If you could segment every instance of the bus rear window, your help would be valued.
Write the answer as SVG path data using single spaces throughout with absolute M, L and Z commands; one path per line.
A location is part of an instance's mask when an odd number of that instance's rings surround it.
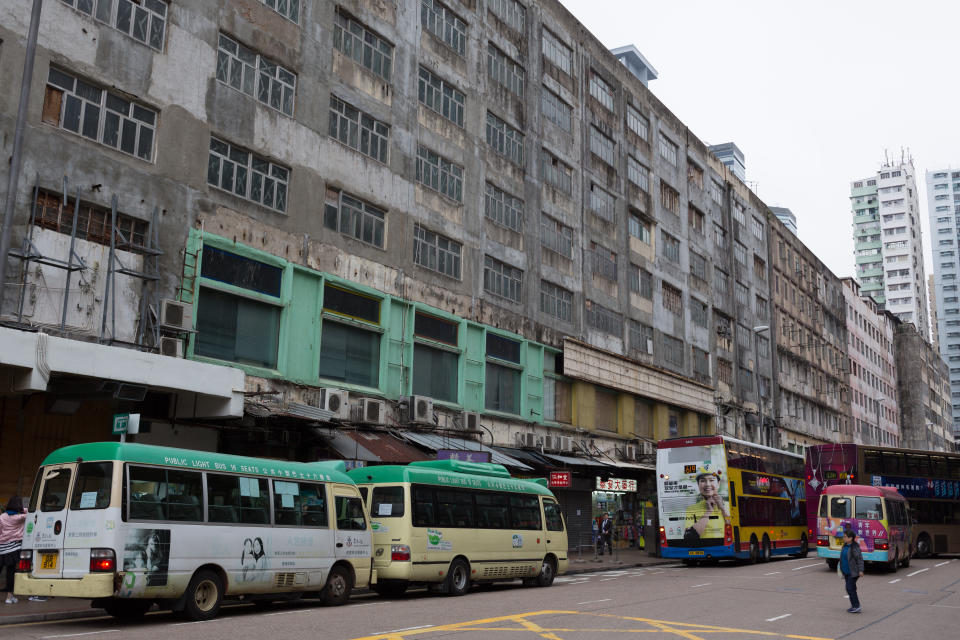
M 29 508 L 27 509 L 31 512 L 35 512 L 40 498 L 39 494 L 43 476 L 43 470 L 41 467 L 36 474 L 35 481 L 30 496 Z
M 370 512 L 371 518 L 378 517 L 402 517 L 404 514 L 404 487 L 400 486 L 394 486 L 392 487 L 374 487 L 372 494 L 372 500 Z
M 58 470 L 49 471 L 46 475 L 41 503 L 41 511 L 46 512 L 54 512 L 63 510 L 66 505 L 66 500 L 70 482 L 71 472 L 69 469 L 56 469 Z
M 850 518 L 852 515 L 852 502 L 851 498 L 841 497 L 835 497 L 831 499 L 830 508 L 830 517 L 835 518 Z
M 100 509 L 108 507 L 110 503 L 113 469 L 113 462 L 90 462 L 79 464 L 77 472 L 77 477 L 74 487 L 70 506 L 71 510 Z
M 881 519 L 882 513 L 881 498 L 877 497 L 872 497 L 858 496 L 856 499 L 856 518 L 860 519 L 875 520 Z

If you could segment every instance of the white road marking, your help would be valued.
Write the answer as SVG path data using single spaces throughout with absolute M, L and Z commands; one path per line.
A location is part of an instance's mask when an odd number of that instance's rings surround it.
M 598 581 L 607 581 L 616 580 L 619 578 L 615 577 L 611 577 L 613 578 L 604 578 Z
M 781 573 L 780 571 L 775 571 L 773 572 L 772 572 L 764 574 L 764 575 L 769 576 L 769 575 L 773 575 Z
M 817 566 L 821 566 L 821 563 L 818 562 L 818 563 L 806 565 L 790 569 L 793 571 L 795 571 L 813 567 Z
M 218 622 L 226 619 L 224 618 L 214 618 L 216 619 L 188 622 L 184 622 L 171 624 L 170 626 L 178 626 L 200 624 L 212 622 Z M 270 613 L 266 615 L 271 615 Z
M 790 617 L 792 614 L 787 613 L 789 614 L 785 614 L 771 618 L 765 620 L 771 622 L 786 618 L 786 617 Z
M 902 580 L 900 579 L 902 578 L 899 578 L 892 580 L 887 583 L 891 584 L 894 584 Z
M 944 561 L 946 562 L 942 562 L 935 565 L 935 567 L 939 567 L 950 563 L 952 561 Z
M 263 614 L 266 616 L 270 616 L 285 615 L 293 613 L 297 613 L 305 611 L 306 610 L 301 609 L 297 609 L 297 610 L 286 611 Z
M 103 633 L 108 633 L 115 632 L 119 631 L 115 629 L 113 630 L 109 630 L 89 632 L 69 634 L 55 635 L 42 636 L 41 639 L 56 638 L 62 638 L 84 636 L 93 635 Z
M 702 584 L 694 585 L 689 588 L 695 588 L 699 587 L 708 586 L 712 584 L 713 583 L 704 583 Z
M 407 631 L 431 628 L 435 625 L 422 625 L 420 626 L 416 626 L 405 628 L 381 632 L 377 632 L 373 635 L 385 635 Z
M 357 604 L 352 604 L 348 606 L 355 607 L 361 607 L 377 605 L 381 604 L 385 604 L 388 602 L 384 601 L 379 601 L 381 602 L 376 602 Z
M 612 600 L 612 598 L 606 598 L 608 599 L 604 599 L 589 601 L 575 603 L 578 605 L 583 605 L 593 603 L 604 602 Z
M 907 575 L 907 577 L 911 577 L 918 574 L 929 570 L 929 568 L 923 568 L 925 569 L 920 569 L 911 573 Z

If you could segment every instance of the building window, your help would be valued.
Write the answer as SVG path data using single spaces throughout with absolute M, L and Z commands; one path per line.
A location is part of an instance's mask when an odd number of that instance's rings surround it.
M 670 164 L 675 167 L 678 165 L 678 145 L 661 134 L 659 137 L 659 155 Z
M 168 7 L 167 2 L 157 0 L 60 0 L 66 4 L 110 26 L 157 51 L 163 51 Z
M 757 320 L 765 321 L 769 320 L 769 308 L 766 299 L 759 295 L 757 295 L 755 301 Z
M 414 333 L 413 393 L 443 401 L 455 403 L 458 399 L 459 377 L 458 323 L 423 313 L 417 311 L 415 315 Z
M 514 302 L 520 302 L 522 290 L 522 271 L 489 256 L 485 256 L 484 267 L 484 290 L 494 295 L 505 298 Z
M 286 208 L 290 169 L 272 162 L 263 157 L 211 136 L 207 176 L 208 184 L 245 199 L 284 213 Z
M 711 179 L 709 193 L 711 200 L 717 204 L 722 206 L 723 202 L 723 188 L 721 184 Z
M 34 225 L 68 235 L 73 233 L 75 212 L 78 208 L 76 200 L 68 200 L 65 204 L 63 196 L 38 189 L 35 201 L 35 212 Z M 76 225 L 76 237 L 87 241 L 109 246 L 111 242 L 111 229 L 113 225 L 112 211 L 106 207 L 80 202 Z M 118 212 L 116 223 L 116 243 L 126 242 L 127 246 L 125 250 L 135 253 L 143 253 L 143 248 L 148 242 L 149 222 Z
M 522 99 L 524 93 L 525 71 L 522 66 L 513 60 L 491 43 L 488 43 L 487 61 L 488 75 L 494 80 Z
M 708 308 L 706 304 L 692 297 L 690 301 L 691 319 L 695 325 L 706 328 L 709 326 L 708 313 Z
M 591 184 L 590 199 L 590 209 L 600 218 L 608 222 L 614 222 L 616 214 L 615 209 L 616 200 L 614 196 L 605 190 L 595 184 Z
M 281 268 L 205 244 L 201 256 L 201 285 L 197 308 L 196 333 L 193 352 L 197 355 L 242 364 L 274 369 L 277 365 L 281 312 L 280 299 L 283 272 Z M 249 295 L 239 295 L 217 288 L 222 284 L 246 291 Z
M 520 354 L 523 343 L 491 333 L 487 333 L 486 346 L 485 409 L 520 414 L 520 384 L 522 368 Z
M 465 46 L 467 38 L 467 24 L 446 6 L 437 0 L 421 0 L 421 23 L 424 29 L 439 39 L 461 56 L 465 56 Z
M 572 258 L 573 236 L 573 231 L 571 227 L 565 225 L 560 222 L 542 214 L 541 217 L 541 243 L 543 247 L 568 259 Z
M 764 235 L 763 222 L 759 218 L 753 217 L 751 223 L 751 227 L 754 237 L 758 240 L 762 242 Z
M 696 347 L 692 347 L 693 372 L 695 377 L 699 380 L 709 382 L 710 378 L 709 353 Z
M 352 59 L 358 64 L 390 83 L 392 72 L 393 45 L 366 27 L 338 9 L 335 14 L 334 35 L 334 47 L 345 56 Z
M 586 313 L 587 317 L 587 325 L 602 332 L 617 336 L 623 336 L 623 321 L 621 315 L 592 301 L 588 301 Z
M 378 120 L 341 100 L 332 94 L 330 100 L 329 135 L 344 145 L 378 161 L 385 164 L 387 162 L 388 142 L 390 127 L 385 123 Z
M 572 384 L 558 375 L 556 369 L 556 359 L 558 354 L 550 351 L 544 351 L 544 377 L 543 381 L 544 401 L 544 421 L 557 422 L 568 424 L 572 421 Z
M 611 166 L 615 164 L 614 151 L 615 145 L 612 139 L 604 135 L 595 127 L 591 126 L 590 133 L 590 148 L 591 152 L 605 163 Z
M 745 226 L 745 206 L 737 200 L 734 200 L 733 205 L 733 217 L 736 223 L 742 227 Z
M 385 211 L 339 190 L 328 189 L 326 199 L 324 218 L 324 226 L 379 248 L 384 248 L 384 227 Z
M 747 263 L 747 251 L 746 247 L 742 244 L 735 241 L 734 244 L 734 254 L 735 260 L 740 266 L 746 267 Z
M 727 249 L 728 245 L 728 239 L 727 232 L 724 228 L 717 224 L 714 224 L 714 244 L 719 248 Z
M 705 214 L 691 204 L 688 207 L 688 222 L 690 229 L 702 235 L 704 233 L 705 223 Z
M 687 164 L 688 182 L 693 185 L 702 190 L 703 188 L 703 183 L 704 173 L 702 168 L 697 165 L 691 160 L 688 158 Z
M 648 355 L 653 355 L 654 351 L 654 332 L 652 327 L 633 320 L 629 320 L 629 334 L 630 348 L 635 352 Z
M 732 368 L 732 362 L 726 359 L 718 358 L 717 363 L 718 367 L 718 380 L 728 385 L 733 385 Z
M 599 102 L 600 105 L 612 112 L 614 111 L 614 93 L 612 87 L 602 78 L 596 72 L 592 72 L 590 77 L 589 92 L 592 97 Z
M 542 98 L 542 111 L 546 119 L 552 122 L 565 131 L 570 132 L 572 129 L 572 107 L 565 102 L 557 95 L 548 89 L 544 88 L 541 94 Z
M 42 113 L 43 122 L 56 126 L 125 153 L 150 162 L 153 158 L 153 148 L 158 112 L 52 67 L 49 71 Z
M 501 225 L 518 232 L 522 230 L 523 221 L 524 203 L 521 199 L 514 197 L 488 182 L 486 186 L 485 199 L 485 213 L 486 217 Z
M 545 314 L 552 316 L 564 321 L 570 321 L 572 318 L 572 307 L 573 293 L 559 286 L 545 280 L 541 280 L 540 289 L 540 311 Z
M 449 197 L 459 203 L 462 202 L 462 191 L 463 167 L 450 161 L 429 149 L 421 145 L 418 149 L 416 167 L 416 177 L 417 181 L 429 188 Z
M 293 115 L 296 81 L 296 75 L 279 65 L 269 61 L 254 51 L 245 47 L 229 37 L 221 33 L 219 37 L 219 45 L 216 74 L 217 80 L 255 98 L 260 102 L 287 115 Z
M 523 155 L 524 135 L 518 130 L 488 111 L 486 123 L 486 141 L 495 151 L 513 163 L 519 166 L 523 166 Z
M 653 278 L 650 272 L 635 265 L 630 264 L 630 290 L 635 293 L 639 294 L 644 299 L 652 300 L 652 286 Z
M 562 43 L 561 39 L 546 29 L 542 31 L 542 53 L 544 58 L 566 74 L 570 75 L 572 68 L 572 49 Z
M 677 263 L 680 261 L 680 240 L 661 230 L 661 235 L 662 253 L 667 259 Z
M 300 0 L 259 0 L 268 7 L 279 13 L 294 23 L 298 23 L 300 8 Z
M 646 244 L 651 244 L 651 223 L 646 219 L 635 213 L 631 212 L 628 221 L 628 229 L 631 236 L 637 238 Z
M 643 140 L 647 141 L 649 133 L 649 120 L 634 107 L 628 104 L 626 108 L 626 120 L 628 129 L 634 133 Z
M 600 245 L 592 243 L 593 273 L 613 281 L 617 281 L 617 254 Z
M 376 388 L 379 384 L 381 332 L 379 328 L 380 318 L 380 300 L 326 283 L 324 292 L 319 371 L 319 378 Z M 338 316 L 347 319 L 350 323 L 337 321 Z
M 489 10 L 501 20 L 505 24 L 516 31 L 523 33 L 525 24 L 525 8 L 521 3 L 516 0 L 490 0 L 488 6 Z
M 744 308 L 748 308 L 749 302 L 749 290 L 746 286 L 739 282 L 735 282 L 735 299 L 738 305 Z
M 461 272 L 461 261 L 462 247 L 461 243 L 455 241 L 427 230 L 418 224 L 414 224 L 414 262 L 421 266 L 459 280 Z
M 717 293 L 725 295 L 729 295 L 729 277 L 727 273 L 721 269 L 714 267 L 714 287 Z
M 661 286 L 663 303 L 663 307 L 669 311 L 677 315 L 682 315 L 683 310 L 682 301 L 682 291 L 665 282 L 661 282 Z
M 679 192 L 673 188 L 661 179 L 660 184 L 661 205 L 663 209 L 677 216 L 679 212 Z
M 636 159 L 633 156 L 627 155 L 627 176 L 629 181 L 640 189 L 645 192 L 649 192 L 649 170 Z
M 572 196 L 572 182 L 573 172 L 571 168 L 544 148 L 541 155 L 541 161 L 542 179 L 549 185 L 568 196 Z
M 662 343 L 663 347 L 662 351 L 664 362 L 668 365 L 676 369 L 681 369 L 684 365 L 684 341 L 667 335 L 662 335 Z
M 419 101 L 427 107 L 460 127 L 464 126 L 464 115 L 465 95 L 450 84 L 423 67 L 419 67 L 418 96 Z
M 691 276 L 704 283 L 708 283 L 707 262 L 705 257 L 691 250 L 689 255 L 690 259 L 690 270 Z
M 766 264 L 764 260 L 758 256 L 754 254 L 754 272 L 756 277 L 762 281 L 766 281 L 767 277 Z

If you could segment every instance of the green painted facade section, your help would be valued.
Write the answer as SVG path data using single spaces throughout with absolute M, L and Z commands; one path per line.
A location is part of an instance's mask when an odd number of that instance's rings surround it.
M 503 466 L 487 463 L 465 463 L 458 461 L 427 461 L 406 465 L 386 465 L 352 469 L 346 473 L 357 485 L 370 484 L 390 484 L 413 483 L 441 486 L 535 494 L 554 497 L 553 493 L 540 482 L 529 480 L 522 480 L 500 475 L 496 468 L 506 471 Z M 481 467 L 491 467 L 487 470 Z
M 355 484 L 345 470 L 345 464 L 342 460 L 301 463 L 279 460 L 248 457 L 134 443 L 99 442 L 67 446 L 51 452 L 43 461 L 42 465 L 73 463 L 80 461 L 117 461 L 155 465 L 205 471 L 212 471 L 287 479 L 323 480 L 348 484 Z

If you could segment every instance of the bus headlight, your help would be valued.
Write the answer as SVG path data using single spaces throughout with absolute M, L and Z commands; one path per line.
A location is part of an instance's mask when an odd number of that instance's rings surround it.
M 116 568 L 115 550 L 103 548 L 94 548 L 90 550 L 89 572 L 95 573 L 113 572 Z
M 27 573 L 32 571 L 33 550 L 21 550 L 19 559 L 16 570 L 19 572 Z

